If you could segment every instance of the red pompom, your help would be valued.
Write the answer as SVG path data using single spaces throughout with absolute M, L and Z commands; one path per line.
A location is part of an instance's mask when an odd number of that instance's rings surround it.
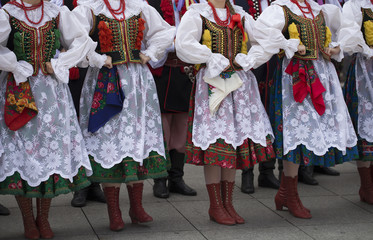
M 78 3 L 77 5 L 77 0 L 73 0 L 73 4 L 74 8 L 77 7 Z
M 99 34 L 98 32 L 99 37 L 101 52 L 108 52 L 112 51 L 113 47 L 112 38 L 113 40 L 112 31 L 107 25 L 106 22 L 102 21 L 100 21 L 99 25 L 98 23 Z
M 79 73 L 79 69 L 76 67 L 74 67 L 70 69 L 69 72 L 69 79 L 72 80 L 78 80 L 80 76 Z

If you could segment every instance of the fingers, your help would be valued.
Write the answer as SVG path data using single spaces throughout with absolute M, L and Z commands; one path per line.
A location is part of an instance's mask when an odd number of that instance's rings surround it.
M 111 56 L 107 56 L 107 60 L 106 58 L 104 66 L 108 68 L 109 69 L 113 68 L 112 61 L 112 57 Z
M 46 70 L 48 74 L 53 74 L 54 72 L 53 68 L 50 62 L 46 62 L 45 64 Z

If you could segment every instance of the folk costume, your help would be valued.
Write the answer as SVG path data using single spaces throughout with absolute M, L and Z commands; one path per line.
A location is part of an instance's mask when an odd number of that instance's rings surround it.
M 187 133 L 187 123 L 190 95 L 192 87 L 192 80 L 190 76 L 193 72 L 193 66 L 185 63 L 178 59 L 173 45 L 166 54 L 164 61 L 160 61 L 161 63 L 165 62 L 163 66 L 155 65 L 155 69 L 151 69 L 155 81 L 162 114 L 162 124 L 167 146 L 169 151 L 171 163 L 171 167 L 168 173 L 168 178 L 163 178 L 154 179 L 153 193 L 155 197 L 165 198 L 169 198 L 169 192 L 174 192 L 186 195 L 193 196 L 197 194 L 195 190 L 186 185 L 183 179 L 184 171 L 184 166 L 185 148 Z M 148 1 L 151 6 L 159 8 L 163 17 L 169 24 L 177 27 L 183 14 L 186 12 L 186 3 L 169 0 L 158 0 L 156 1 Z M 168 179 L 168 189 L 166 185 Z
M 86 35 L 84 30 L 80 27 L 76 19 L 66 7 L 58 7 L 51 3 L 42 1 L 34 6 L 19 0 L 9 2 L 0 11 L 0 69 L 3 71 L 0 76 L 0 89 L 1 93 L 0 104 L 5 107 L 0 108 L 0 129 L 4 152 L 0 158 L 0 194 L 15 194 L 23 216 L 26 238 L 50 238 L 54 235 L 48 224 L 48 215 L 51 199 L 57 195 L 71 192 L 90 185 L 87 176 L 91 174 L 91 166 L 78 122 L 72 99 L 67 85 L 68 79 L 68 69 L 82 60 L 95 45 Z M 32 210 L 32 197 L 37 197 L 37 210 L 38 214 L 35 222 Z M 56 51 L 61 45 L 70 50 L 53 59 Z M 49 74 L 46 67 L 49 61 L 55 74 Z
M 268 97 L 268 88 L 267 86 L 273 82 L 273 78 L 274 72 L 276 68 L 279 63 L 279 59 L 277 55 L 275 55 L 268 62 L 253 70 L 253 72 L 258 82 L 259 89 L 263 104 L 267 111 L 269 104 Z M 261 187 L 265 187 L 277 189 L 279 188 L 280 184 L 279 180 L 275 177 L 273 172 L 275 168 L 276 159 L 272 159 L 274 160 L 259 163 L 259 168 L 258 185 Z M 260 15 L 274 0 L 234 0 L 235 5 L 240 6 L 256 20 Z M 245 193 L 250 194 L 255 192 L 254 183 L 254 178 L 253 167 L 242 171 L 241 184 L 241 191 Z M 279 171 L 282 172 L 282 163 L 283 162 L 279 161 Z
M 278 0 L 263 12 L 256 22 L 257 38 L 259 42 L 269 55 L 277 53 L 283 48 L 282 63 L 276 72 L 276 78 L 271 94 L 270 117 L 276 137 L 275 141 L 276 157 L 284 161 L 284 170 L 286 174 L 281 179 L 281 185 L 275 199 L 277 209 L 281 209 L 285 205 L 294 216 L 302 218 L 311 218 L 310 212 L 301 204 L 297 192 L 297 174 L 298 164 L 307 165 L 333 166 L 354 159 L 357 155 L 357 138 L 346 106 L 342 99 L 343 97 L 337 73 L 326 52 L 327 47 L 333 48 L 339 46 L 338 42 L 333 42 L 340 27 L 341 21 L 341 13 L 339 8 L 333 5 L 321 5 L 308 0 L 303 3 L 293 0 Z M 298 54 L 297 47 L 299 42 L 306 47 L 305 55 Z M 339 61 L 343 58 L 343 52 L 331 57 Z
M 175 43 L 177 56 L 184 62 L 196 64 L 197 72 L 189 108 L 188 129 L 188 135 L 186 149 L 186 162 L 191 164 L 204 166 L 206 183 L 210 199 L 210 205 L 209 214 L 211 219 L 221 224 L 231 225 L 237 223 L 244 223 L 244 221 L 235 211 L 232 204 L 232 199 L 235 170 L 249 168 L 259 162 L 274 158 L 274 154 L 271 142 L 273 135 L 269 120 L 261 101 L 256 80 L 250 69 L 263 64 L 261 47 L 255 44 L 252 27 L 254 23 L 253 18 L 237 6 L 232 6 L 227 2 L 225 8 L 215 8 L 212 3 L 193 4 L 183 17 L 178 29 Z M 231 176 L 224 179 L 219 174 Z M 220 178 L 220 180 L 210 180 L 212 179 Z
M 80 0 L 77 7 L 73 11 L 93 40 L 98 42 L 98 46 L 94 55 L 88 57 L 90 63 L 99 62 L 101 67 L 89 67 L 82 92 L 80 106 L 80 121 L 94 173 L 91 177 L 92 181 L 104 183 L 104 191 L 108 206 L 111 230 L 121 230 L 124 226 L 119 207 L 119 197 L 120 183 L 127 183 L 130 202 L 130 215 L 132 222 L 148 222 L 153 220 L 143 209 L 142 204 L 143 179 L 166 177 L 168 165 L 166 158 L 159 105 L 154 80 L 147 66 L 141 63 L 140 52 L 155 62 L 161 57 L 167 47 L 171 46 L 175 33 L 175 29 L 165 22 L 153 7 L 140 0 Z M 113 68 L 102 67 L 108 55 L 112 57 Z M 142 45 L 145 50 L 141 50 Z
M 342 29 L 339 39 L 345 52 L 354 56 L 347 75 L 347 80 L 344 86 L 344 92 L 346 101 L 352 120 L 353 124 L 358 135 L 359 160 L 357 166 L 361 181 L 361 187 L 359 192 L 361 200 L 368 203 L 373 204 L 373 180 L 372 182 L 373 170 L 372 162 L 373 160 L 373 106 L 373 49 L 373 2 L 369 0 L 351 0 L 343 6 L 343 17 L 346 28 Z

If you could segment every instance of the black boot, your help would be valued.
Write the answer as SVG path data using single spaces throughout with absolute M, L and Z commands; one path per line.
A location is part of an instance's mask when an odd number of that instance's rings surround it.
M 75 192 L 74 193 L 73 199 L 71 201 L 71 206 L 76 207 L 84 207 L 86 204 L 87 197 L 89 189 L 89 186 L 87 187 Z
M 299 169 L 298 174 L 298 178 L 299 182 L 301 182 L 308 185 L 318 185 L 318 181 L 317 180 L 313 178 L 313 166 L 300 166 Z
M 103 203 L 107 203 L 106 202 L 105 196 L 101 188 L 99 183 L 93 182 L 89 187 L 88 194 L 86 198 L 87 200 L 99 202 Z
M 254 176 L 253 172 L 253 168 L 249 168 L 251 169 L 243 170 L 242 173 L 241 190 L 241 192 L 245 193 L 250 194 L 254 193 L 255 189 L 254 188 L 253 180 Z
M 4 206 L 1 204 L 0 205 L 0 215 L 5 215 L 3 216 L 10 215 L 10 213 L 9 209 Z
M 332 168 L 328 167 L 314 166 L 314 172 L 315 172 L 326 175 L 335 176 L 339 176 L 340 174 L 339 172 Z
M 258 178 L 258 185 L 261 187 L 271 188 L 275 189 L 279 189 L 280 185 L 280 183 L 278 179 L 274 176 L 273 171 L 275 168 L 275 162 L 276 160 L 275 159 L 267 162 L 263 162 L 259 163 L 259 168 L 260 174 Z
M 159 179 L 154 179 L 153 191 L 153 195 L 158 198 L 168 198 L 169 196 L 169 191 L 166 185 L 167 179 L 168 178 L 157 178 Z
M 169 172 L 168 181 L 169 179 L 168 185 L 169 191 L 173 193 L 177 193 L 188 196 L 196 196 L 197 192 L 186 184 L 183 179 L 184 171 L 184 160 L 185 154 L 177 152 L 176 150 L 171 150 L 170 152 L 171 164 L 171 170 L 170 168 Z

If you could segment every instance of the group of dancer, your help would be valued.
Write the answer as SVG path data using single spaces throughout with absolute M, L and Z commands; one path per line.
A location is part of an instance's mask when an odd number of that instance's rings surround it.
M 25 237 L 29 239 L 48 239 L 54 236 L 48 220 L 51 199 L 61 194 L 85 189 L 93 182 L 102 184 L 107 206 L 111 231 L 118 231 L 124 228 L 119 199 L 121 184 L 126 183 L 130 205 L 129 213 L 132 223 L 144 223 L 154 220 L 142 207 L 143 180 L 154 178 L 154 196 L 168 197 L 170 191 L 192 196 L 198 194 L 182 180 L 184 162 L 204 167 L 204 175 L 210 203 L 208 213 L 211 220 L 224 225 L 244 224 L 245 220 L 236 211 L 232 203 L 236 169 L 242 169 L 246 175 L 258 163 L 270 163 L 267 172 L 263 170 L 262 184 L 273 180 L 273 163 L 277 159 L 282 161 L 279 189 L 275 198 L 276 210 L 282 210 L 285 206 L 293 216 L 300 218 L 312 218 L 311 211 L 302 204 L 297 191 L 299 165 L 329 167 L 356 159 L 361 182 L 359 193 L 361 201 L 373 204 L 373 65 L 373 0 L 350 0 L 342 7 L 309 0 L 243 1 L 243 8 L 227 0 L 212 0 L 192 4 L 188 1 L 178 0 L 143 1 L 139 0 L 78 0 L 74 10 L 41 0 L 11 0 L 0 9 L 0 94 L 0 194 L 14 194 L 22 214 Z M 77 115 L 69 88 L 69 70 L 76 66 L 88 68 L 82 88 Z M 354 55 L 343 90 L 333 61 L 342 61 L 344 54 Z M 260 68 L 264 63 L 267 68 L 264 74 L 253 73 L 252 69 Z M 32 198 L 36 198 L 37 217 L 34 218 Z

